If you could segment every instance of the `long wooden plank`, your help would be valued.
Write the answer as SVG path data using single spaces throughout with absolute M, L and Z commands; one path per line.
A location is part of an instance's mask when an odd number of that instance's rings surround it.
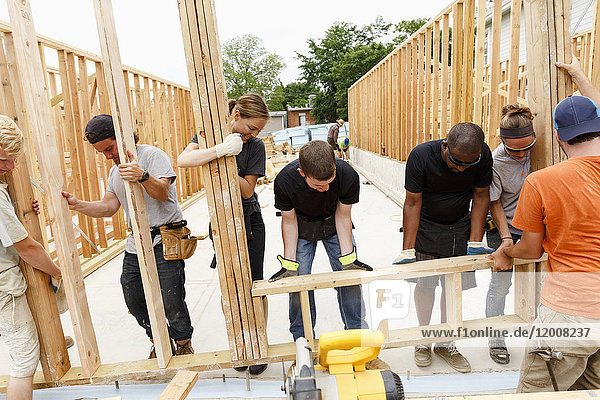
M 463 61 L 463 67 L 464 73 L 462 74 L 463 80 L 462 84 L 463 100 L 461 104 L 461 117 L 462 121 L 473 121 L 473 114 L 474 100 L 473 96 L 474 90 L 474 56 L 475 52 L 471 50 L 475 45 L 475 0 L 464 0 L 464 28 Z
M 511 26 L 510 37 L 510 47 L 508 81 L 508 103 L 513 104 L 517 102 L 517 98 L 519 91 L 519 58 L 520 44 L 521 22 L 521 16 L 522 0 L 511 0 L 511 7 L 510 22 Z
M 442 45 L 441 52 L 442 50 L 441 88 L 441 126 L 440 131 L 442 137 L 446 137 L 449 128 L 448 107 L 448 100 L 449 90 L 448 86 L 449 82 L 449 69 L 448 65 L 449 61 L 449 37 L 450 33 L 449 28 L 449 14 L 447 13 L 442 16 Z
M 446 306 L 446 323 L 453 328 L 459 327 L 463 320 L 462 311 L 462 277 L 460 273 L 445 274 L 445 282 L 444 282 Z
M 193 371 L 182 370 L 177 373 L 175 377 L 168 385 L 159 397 L 158 400 L 184 400 L 187 396 L 194 386 L 198 379 L 198 373 Z
M 161 379 L 174 376 L 180 370 L 203 371 L 229 369 L 236 366 L 253 365 L 265 363 L 279 363 L 283 361 L 290 361 L 296 359 L 295 343 L 289 342 L 269 346 L 268 356 L 261 359 L 238 361 L 231 360 L 229 351 L 218 351 L 173 357 L 166 370 L 158 369 L 156 360 L 141 360 L 102 365 L 92 378 L 83 378 L 80 367 L 74 367 L 57 383 L 44 381 L 42 374 L 38 372 L 34 378 L 34 388 L 41 388 L 57 386 L 89 384 L 113 384 L 117 380 L 121 382 L 147 382 L 158 376 Z M 395 348 L 435 342 L 440 339 L 435 337 L 423 338 L 422 327 L 411 327 L 393 330 L 389 331 L 389 342 L 386 342 L 385 348 Z M 471 330 L 483 330 L 487 327 L 493 326 L 499 329 L 507 329 L 527 326 L 528 324 L 516 315 L 502 315 L 504 316 L 463 321 L 461 326 Z M 452 329 L 447 323 L 427 326 L 432 330 L 443 330 Z M 0 376 L 0 393 L 6 386 L 7 376 Z M 463 336 L 451 338 L 457 340 L 467 339 Z M 318 348 L 318 340 L 315 340 L 315 352 Z
M 424 114 L 424 135 L 425 133 L 424 141 L 428 141 L 432 139 L 431 115 L 432 113 L 432 62 L 432 41 L 433 27 L 431 27 L 426 30 L 425 37 L 425 75 L 424 73 L 425 81 Z
M 64 101 L 65 134 L 66 133 L 64 142 L 67 146 L 70 156 L 70 175 L 67 175 L 69 184 L 68 191 L 72 193 L 77 197 L 82 199 L 89 200 L 88 194 L 84 192 L 82 180 L 84 170 L 81 166 L 82 153 L 78 145 L 77 136 L 78 136 L 76 127 L 79 122 L 79 111 L 73 100 L 72 93 L 75 89 L 71 89 L 76 83 L 75 71 L 70 71 L 67 61 L 67 53 L 63 51 L 58 51 L 58 58 L 60 71 L 61 85 L 67 95 L 63 97 Z M 87 227 L 88 216 L 78 216 L 78 222 L 83 228 L 86 235 L 90 236 Z M 87 242 L 82 245 L 84 257 L 90 257 L 91 253 L 91 248 Z
M 145 201 L 141 184 L 125 182 L 125 188 L 129 212 L 130 221 L 136 245 L 137 255 L 154 342 L 159 367 L 165 368 L 171 357 L 171 343 L 169 337 L 152 242 Z M 133 134 L 132 120 L 127 95 L 128 89 L 125 85 L 112 9 L 112 2 L 108 0 L 93 0 L 99 37 L 103 58 L 103 66 L 107 85 L 120 160 L 129 160 L 128 151 L 137 159 L 137 154 Z
M 483 94 L 484 72 L 485 38 L 486 40 L 486 4 L 487 0 L 478 0 L 477 7 L 477 23 L 475 55 L 475 71 L 474 78 L 475 82 L 474 95 L 474 103 L 473 122 L 481 126 L 485 130 L 483 118 Z
M 28 284 L 27 299 L 37 328 L 40 345 L 40 359 L 44 377 L 47 381 L 58 381 L 71 367 L 64 339 L 62 327 L 54 293 L 48 284 L 50 277 L 21 260 L 19 264 Z M 31 237 L 43 244 L 43 237 L 39 218 L 30 209 L 34 196 L 30 180 L 31 161 L 25 152 L 20 159 L 12 173 L 5 176 L 17 215 Z M 14 96 L 13 92 L 20 91 L 20 79 L 18 79 L 18 71 L 14 71 L 11 78 L 3 49 L 0 48 L 0 74 L 3 84 L 0 88 L 3 100 L 2 113 L 12 118 L 19 124 L 24 136 L 24 147 L 33 147 L 26 119 L 22 112 L 21 95 Z
M 387 266 L 377 267 L 372 271 L 338 271 L 292 277 L 273 282 L 263 281 L 254 281 L 252 296 L 260 296 L 303 291 L 354 285 L 358 283 L 365 284 L 378 279 L 392 279 L 396 280 L 427 276 L 447 274 L 459 272 L 472 271 L 493 267 L 493 262 L 484 256 L 463 256 L 416 262 L 400 268 L 396 266 Z M 532 260 L 515 259 L 515 265 L 530 264 Z M 538 261 L 546 260 L 545 256 Z
M 90 200 L 94 201 L 101 199 L 100 183 L 98 175 L 98 165 L 96 157 L 96 152 L 91 146 L 83 145 L 83 149 L 88 176 L 87 182 L 89 189 Z M 88 84 L 79 84 L 79 93 L 82 127 L 91 119 L 90 94 Z M 93 235 L 93 240 L 103 248 L 107 247 L 106 231 L 103 218 L 95 219 L 98 235 L 98 241 L 95 240 L 96 234 Z M 79 65 L 79 72 L 82 77 L 87 76 L 87 59 L 84 57 L 78 57 Z
M 60 262 L 65 290 L 81 362 L 86 375 L 91 376 L 100 364 L 100 359 L 95 335 L 89 311 L 83 278 L 72 227 L 71 213 L 60 192 L 66 189 L 64 178 L 61 174 L 60 159 L 63 153 L 57 149 L 54 130 L 41 62 L 37 48 L 31 8 L 28 0 L 11 0 L 7 2 L 13 28 L 15 51 L 19 68 L 22 74 L 23 101 L 35 145 L 43 181 L 43 185 L 48 203 L 56 246 Z
M 462 95 L 463 91 L 462 83 L 463 65 L 464 26 L 464 7 L 463 3 L 458 2 L 454 4 L 452 15 L 452 54 L 451 65 L 452 69 L 451 82 L 451 126 L 461 122 L 461 105 L 464 100 Z
M 207 198 L 213 233 L 213 238 L 222 295 L 222 306 L 224 314 L 232 360 L 237 360 L 245 358 L 245 350 L 235 284 L 231 269 L 224 267 L 224 247 L 221 243 L 221 234 L 218 220 L 224 221 L 223 209 L 216 204 L 222 204 L 220 193 L 219 166 L 215 160 L 202 168 L 207 192 Z M 211 130 L 209 125 L 210 121 L 205 121 L 204 115 L 210 116 L 207 101 L 206 85 L 202 63 L 203 53 L 198 38 L 200 36 L 194 3 L 180 1 L 179 4 L 182 33 L 190 83 L 190 93 L 194 111 L 193 115 L 196 127 L 199 131 L 198 140 L 201 149 L 215 145 L 215 136 L 208 134 Z M 220 212 L 222 217 L 218 218 Z
M 440 21 L 438 20 L 434 22 L 433 37 L 433 84 L 432 91 L 433 89 L 432 100 L 432 139 L 436 140 L 441 138 L 440 119 L 440 109 L 439 111 L 441 97 L 440 86 L 440 73 L 441 63 L 440 56 L 441 36 Z
M 499 128 L 500 115 L 501 111 L 500 107 L 501 103 L 498 91 L 499 87 L 501 74 L 500 65 L 501 24 L 502 14 L 502 0 L 493 0 L 492 29 L 489 43 L 491 44 L 491 52 L 490 63 L 491 73 L 489 97 L 489 110 L 490 114 L 489 119 L 489 144 L 491 148 L 495 148 L 498 142 L 497 132 Z
M 600 15 L 600 0 L 596 0 L 594 15 L 594 27 L 592 37 L 592 49 L 591 56 L 592 60 L 591 67 L 591 72 L 590 76 L 593 84 L 598 88 L 600 88 L 600 21 L 599 23 Z
M 225 164 L 227 173 L 227 180 L 222 178 L 222 182 L 227 182 L 231 204 L 231 208 L 225 202 L 225 209 L 227 216 L 229 240 L 232 244 L 234 272 L 236 276 L 237 289 L 240 302 L 240 311 L 243 323 L 245 317 L 244 313 L 247 313 L 249 338 L 245 335 L 247 354 L 251 353 L 248 348 L 252 349 L 253 356 L 258 357 L 260 351 L 256 329 L 255 312 L 262 312 L 262 310 L 254 310 L 251 295 L 252 281 L 250 277 L 250 267 L 243 213 L 241 203 L 241 193 L 239 189 L 236 161 L 234 157 L 227 157 L 218 161 Z M 219 42 L 214 0 L 204 0 L 196 3 L 203 6 L 203 12 L 205 16 L 207 37 L 210 54 L 204 67 L 210 66 L 207 82 L 210 82 L 211 74 L 214 86 L 215 99 L 220 111 L 218 115 L 221 128 L 221 132 L 225 132 L 224 127 L 230 128 L 228 102 L 221 52 L 221 46 Z

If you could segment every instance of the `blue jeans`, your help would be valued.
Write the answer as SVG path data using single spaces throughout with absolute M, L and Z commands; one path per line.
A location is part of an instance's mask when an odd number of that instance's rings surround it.
M 337 292 L 338 304 L 341 316 L 345 329 L 368 329 L 368 325 L 364 318 L 366 313 L 361 291 L 361 285 L 334 288 Z M 317 245 L 317 241 L 310 241 L 298 238 L 296 254 L 296 260 L 299 264 L 298 271 L 299 275 L 307 275 L 311 273 L 312 265 Z M 289 304 L 290 331 L 293 335 L 294 341 L 298 338 L 304 336 L 304 331 L 300 303 L 300 298 L 298 293 L 290 293 Z M 338 237 L 335 235 L 322 241 L 333 271 L 341 271 L 341 265 L 339 259 L 341 252 Z M 316 319 L 316 312 L 313 291 L 309 291 L 309 298 L 313 332 L 314 338 L 314 327 Z
M 505 271 L 492 272 L 492 275 L 486 298 L 486 317 L 492 317 L 504 315 L 505 301 L 512 283 L 512 269 Z M 499 247 L 502 241 L 499 234 L 498 230 L 486 232 L 487 245 L 495 249 Z M 520 239 L 522 235 L 511 234 L 514 243 Z

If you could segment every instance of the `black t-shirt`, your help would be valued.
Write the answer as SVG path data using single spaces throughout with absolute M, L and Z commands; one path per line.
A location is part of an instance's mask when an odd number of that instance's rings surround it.
M 421 215 L 427 219 L 438 223 L 449 224 L 456 222 L 467 215 L 472 198 L 474 188 L 484 188 L 490 185 L 492 181 L 492 157 L 489 147 L 484 143 L 480 162 L 460 173 L 451 172 L 441 155 L 441 145 L 444 140 L 435 140 L 418 145 L 412 150 L 406 163 L 405 186 L 406 190 L 413 193 L 422 193 Z
M 357 173 L 348 163 L 336 157 L 336 176 L 329 186 L 329 190 L 325 192 L 320 192 L 310 188 L 298 171 L 299 165 L 299 160 L 292 161 L 279 172 L 274 181 L 275 207 L 280 210 L 285 211 L 295 210 L 297 214 L 316 220 L 324 219 L 335 214 L 338 202 L 349 205 L 357 203 L 359 199 L 360 181 Z
M 258 138 L 250 138 L 247 142 L 243 144 L 242 150 L 236 157 L 236 161 L 238 170 L 238 174 L 241 178 L 247 175 L 257 175 L 259 178 L 265 176 L 266 160 L 266 155 L 265 146 L 262 140 Z M 251 208 L 254 211 L 260 211 L 260 207 L 257 194 L 253 193 L 251 197 L 247 199 L 242 199 L 242 203 L 245 212 Z M 197 134 L 195 134 L 190 143 L 198 143 Z

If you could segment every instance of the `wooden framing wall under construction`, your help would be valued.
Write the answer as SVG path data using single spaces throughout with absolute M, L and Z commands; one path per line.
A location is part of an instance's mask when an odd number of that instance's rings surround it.
M 50 99 L 50 108 L 59 148 L 63 150 L 59 162 L 66 177 L 67 191 L 87 200 L 100 200 L 104 193 L 109 170 L 113 163 L 95 152 L 90 146 L 81 141 L 86 123 L 94 115 L 111 112 L 101 57 L 37 34 L 37 43 Z M 123 74 L 128 89 L 128 99 L 134 126 L 140 138 L 140 143 L 155 145 L 166 151 L 174 164 L 178 155 L 190 141 L 195 131 L 189 89 L 124 65 Z M 89 218 L 74 213 L 75 233 L 79 257 L 86 276 L 123 249 L 127 227 L 121 210 L 113 218 Z M 193 201 L 203 188 L 200 170 L 177 169 L 177 189 L 179 202 Z M 34 188 L 34 196 L 40 200 L 41 207 L 42 241 L 50 251 L 53 258 L 57 257 L 53 234 L 49 228 L 48 208 L 44 196 L 38 188 Z M 8 24 L 0 22 L 2 53 L 9 57 L 12 44 L 12 28 Z M 33 146 L 28 147 L 32 172 L 29 176 L 41 188 L 41 176 Z M 46 59 L 57 59 L 57 66 L 47 65 Z M 0 62 L 10 67 L 15 62 L 9 59 Z M 8 80 L 8 68 L 6 68 L 1 78 Z
M 536 116 L 535 125 L 540 145 L 533 150 L 532 167 L 537 168 L 562 160 L 561 156 L 551 131 L 551 111 L 556 103 L 575 89 L 565 73 L 554 66 L 555 61 L 570 61 L 571 47 L 590 77 L 600 83 L 599 41 L 592 38 L 599 30 L 597 3 L 594 30 L 581 32 L 570 38 L 571 0 L 523 0 L 524 10 L 521 0 L 511 0 L 509 32 L 502 32 L 502 0 L 456 0 L 428 22 L 353 85 L 349 90 L 349 116 L 351 140 L 358 148 L 405 162 L 411 149 L 422 142 L 445 137 L 450 127 L 459 122 L 474 122 L 480 125 L 486 133 L 486 141 L 493 150 L 499 143 L 498 130 L 502 105 L 516 103 L 531 107 Z M 537 62 L 520 63 L 520 38 L 526 27 L 521 24 L 523 14 L 527 25 L 526 54 Z M 508 40 L 508 59 L 501 59 L 501 38 Z M 542 28 L 540 20 L 549 22 Z M 528 79 L 529 74 L 537 79 Z
M 182 170 L 181 197 L 186 198 L 205 185 L 213 233 L 229 348 L 221 351 L 170 357 L 163 343 L 159 360 L 141 360 L 101 365 L 85 294 L 79 251 L 70 213 L 59 192 L 66 189 L 93 200 L 105 187 L 91 184 L 106 179 L 109 166 L 82 143 L 83 126 L 91 115 L 110 111 L 115 117 L 121 157 L 133 149 L 133 132 L 140 134 L 141 142 L 161 146 L 174 160 L 197 129 L 200 147 L 209 147 L 221 142 L 230 131 L 227 98 L 213 0 L 179 0 L 181 24 L 191 89 L 189 90 L 121 65 L 110 0 L 95 1 L 103 59 L 36 36 L 27 0 L 10 0 L 9 7 L 13 28 L 3 26 L 0 76 L 10 82 L 0 90 L 0 106 L 16 120 L 28 138 L 28 162 L 11 176 L 11 190 L 20 203 L 16 209 L 38 239 L 46 234 L 45 245 L 54 250 L 62 269 L 82 367 L 70 367 L 58 316 L 47 282 L 48 277 L 24 267 L 30 287 L 28 297 L 41 333 L 50 337 L 42 339 L 42 373 L 36 374 L 35 384 L 42 387 L 70 384 L 107 383 L 122 379 L 144 379 L 154 376 L 172 376 L 180 369 L 205 370 L 295 359 L 294 343 L 269 345 L 266 335 L 262 296 L 298 292 L 305 301 L 310 290 L 362 284 L 381 279 L 399 279 L 446 274 L 448 323 L 430 327 L 443 329 L 459 325 L 476 329 L 494 323 L 501 327 L 528 325 L 535 317 L 540 271 L 546 260 L 515 260 L 515 269 L 525 274 L 515 282 L 515 315 L 464 321 L 459 280 L 462 272 L 489 269 L 492 262 L 484 256 L 469 256 L 419 262 L 401 269 L 396 266 L 380 266 L 371 271 L 342 271 L 289 278 L 272 283 L 251 280 L 235 158 L 223 157 L 202 168 L 202 174 Z M 474 18 L 484 16 L 485 0 L 456 0 L 349 89 L 351 136 L 359 148 L 405 161 L 412 148 L 423 141 L 444 137 L 452 123 L 475 120 L 485 127 L 489 144 L 494 144 L 498 108 L 509 99 L 531 106 L 540 121 L 546 121 L 554 103 L 573 89 L 571 83 L 559 74 L 552 62 L 567 59 L 572 42 L 594 74 L 598 68 L 596 45 L 591 37 L 568 37 L 568 0 L 525 0 L 524 12 L 528 23 L 528 52 L 544 59 L 532 68 L 545 79 L 539 84 L 527 78 L 527 67 L 519 64 L 514 47 L 508 60 L 501 60 L 494 39 L 500 36 L 499 20 L 501 0 L 493 0 L 491 34 L 486 36 L 484 23 Z M 88 251 L 80 239 L 82 257 L 110 239 L 125 237 L 122 216 L 110 222 L 79 218 L 80 230 L 90 239 Z M 144 287 L 149 305 L 156 311 L 152 326 L 165 343 L 158 284 L 149 256 L 139 260 L 150 269 Z M 44 206 L 54 235 L 47 234 L 45 222 L 35 230 L 36 218 L 26 211 L 34 190 L 27 180 L 41 181 L 46 199 Z M 424 338 L 418 326 L 387 332 L 387 348 L 433 342 L 435 338 Z M 547 131 L 542 153 L 535 155 L 538 167 L 559 158 Z M 148 249 L 147 222 L 133 222 L 138 249 Z M 142 216 L 144 206 L 136 198 L 137 184 L 131 185 L 130 209 L 137 208 L 136 216 Z M 58 70 L 45 66 L 46 47 L 57 51 Z M 515 25 L 521 9 L 512 11 L 511 44 L 521 32 Z M 311 325 L 307 301 L 301 302 L 307 328 Z M 487 41 L 491 64 L 484 65 L 484 48 Z M 77 174 L 94 169 L 85 179 L 77 179 Z M 6 387 L 6 377 L 0 377 L 0 390 Z

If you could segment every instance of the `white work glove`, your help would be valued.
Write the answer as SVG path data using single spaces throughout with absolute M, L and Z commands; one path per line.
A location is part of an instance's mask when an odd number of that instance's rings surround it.
M 239 154 L 242 150 L 243 142 L 240 134 L 236 133 L 232 133 L 225 138 L 222 143 L 218 144 L 214 147 L 216 152 L 217 158 L 224 156 L 234 156 Z
M 393 264 L 401 264 L 412 263 L 416 261 L 415 248 L 411 249 L 402 250 L 400 254 L 394 259 Z
M 494 252 L 495 251 L 494 249 L 489 247 L 482 242 L 473 242 L 469 241 L 468 244 L 467 251 L 467 255 L 475 255 L 490 254 Z

